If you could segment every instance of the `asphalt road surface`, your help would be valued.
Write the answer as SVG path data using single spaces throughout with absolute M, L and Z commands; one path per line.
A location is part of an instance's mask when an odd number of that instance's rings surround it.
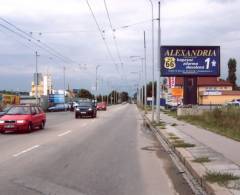
M 142 127 L 142 119 L 135 105 L 127 104 L 109 107 L 108 111 L 99 111 L 96 119 L 74 119 L 74 113 L 69 112 L 53 113 L 47 114 L 47 120 L 46 129 L 35 131 L 29 134 L 14 134 L 12 133 L 0 135 L 0 195 L 159 195 L 171 195 L 178 194 L 191 195 L 191 191 L 169 159 L 166 153 L 148 130 Z

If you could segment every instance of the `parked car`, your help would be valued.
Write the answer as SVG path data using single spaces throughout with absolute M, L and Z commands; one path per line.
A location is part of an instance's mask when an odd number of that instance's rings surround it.
M 76 102 L 69 102 L 68 105 L 69 103 L 69 107 L 70 111 L 74 111 L 78 105 L 78 103 Z
M 227 102 L 227 106 L 240 106 L 240 99 L 236 99 L 238 100 L 233 100 L 229 102 Z
M 5 114 L 5 115 L 0 118 L 0 133 L 3 133 L 11 131 L 12 132 L 29 132 L 33 130 L 33 129 L 37 127 L 40 129 L 44 129 L 46 121 L 46 115 L 43 111 L 39 106 L 24 105 L 21 105 L 17 106 L 12 106 Z
M 48 108 L 49 113 L 50 112 L 65 111 L 69 110 L 70 108 L 69 104 L 55 104 L 57 105 Z
M 89 101 L 90 102 L 79 102 L 78 105 L 75 110 L 75 118 L 80 118 L 85 116 L 95 118 L 97 115 L 97 111 L 96 107 L 93 102 Z
M 97 103 L 97 110 L 105 110 L 106 111 L 107 110 L 107 106 L 106 102 L 101 102 Z

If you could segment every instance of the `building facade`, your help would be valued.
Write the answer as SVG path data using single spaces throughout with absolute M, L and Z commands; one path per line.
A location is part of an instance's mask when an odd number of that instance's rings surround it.
M 34 77 L 34 81 L 32 81 L 31 86 L 30 96 L 32 96 L 36 97 L 38 93 L 38 97 L 45 96 L 52 93 L 53 89 L 52 80 L 51 74 L 43 75 L 40 73 L 38 73 L 38 76 L 35 72 Z M 36 92 L 37 90 L 37 94 Z

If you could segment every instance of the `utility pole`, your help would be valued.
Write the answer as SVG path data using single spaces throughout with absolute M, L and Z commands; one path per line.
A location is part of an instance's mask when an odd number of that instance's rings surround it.
M 66 68 L 64 65 L 63 69 L 63 73 L 64 79 L 63 77 L 64 81 L 63 79 L 64 86 L 62 87 L 64 87 L 63 91 L 64 97 L 64 108 L 66 112 L 66 104 L 65 106 L 66 100 L 65 93 L 66 89 L 65 91 L 66 88 L 65 83 L 65 76 Z
M 144 94 L 144 105 L 145 113 L 147 112 L 147 108 L 146 110 L 147 104 L 147 75 L 146 60 L 146 43 L 145 30 L 144 32 L 144 81 L 145 85 L 144 89 L 145 87 Z
M 151 4 L 152 20 L 152 123 L 154 120 L 154 110 L 155 112 L 154 105 L 154 8 L 152 0 L 149 0 Z
M 102 67 L 100 66 L 102 65 L 97 65 L 96 68 L 96 77 L 95 90 L 96 91 L 95 96 L 96 102 L 97 104 L 97 95 L 98 85 L 97 84 L 98 80 L 97 76 L 98 78 L 98 73 L 97 75 L 98 71 L 98 68 Z
M 161 5 L 159 0 L 158 5 L 159 12 L 158 15 L 159 13 L 158 22 L 158 58 L 157 75 L 157 99 L 156 116 L 156 122 L 159 123 L 160 121 L 160 76 L 161 60 L 161 51 L 160 53 L 161 45 L 161 34 L 160 17 L 161 12 L 160 14 Z
M 38 92 L 39 79 L 38 76 L 38 58 L 39 56 L 37 51 L 35 52 L 36 62 L 36 79 L 35 88 L 36 92 L 35 90 L 36 102 L 36 104 L 39 105 L 39 100 L 38 95 L 39 97 Z
M 143 100 L 144 96 L 143 90 L 144 84 L 144 74 L 143 70 L 144 62 L 144 58 L 141 58 L 141 104 L 143 107 L 144 109 L 144 98 Z

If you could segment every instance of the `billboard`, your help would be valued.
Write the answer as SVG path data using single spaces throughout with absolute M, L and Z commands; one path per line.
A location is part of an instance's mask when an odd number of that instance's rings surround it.
M 220 76 L 220 46 L 162 46 L 160 51 L 161 53 L 161 76 L 170 76 L 168 77 L 175 76 Z
M 57 104 L 58 103 L 64 103 L 65 101 L 65 99 L 64 94 L 49 94 L 49 102 Z
M 2 94 L 0 99 L 1 99 L 2 104 L 5 105 L 16 105 L 20 104 L 20 96 L 14 95 Z

